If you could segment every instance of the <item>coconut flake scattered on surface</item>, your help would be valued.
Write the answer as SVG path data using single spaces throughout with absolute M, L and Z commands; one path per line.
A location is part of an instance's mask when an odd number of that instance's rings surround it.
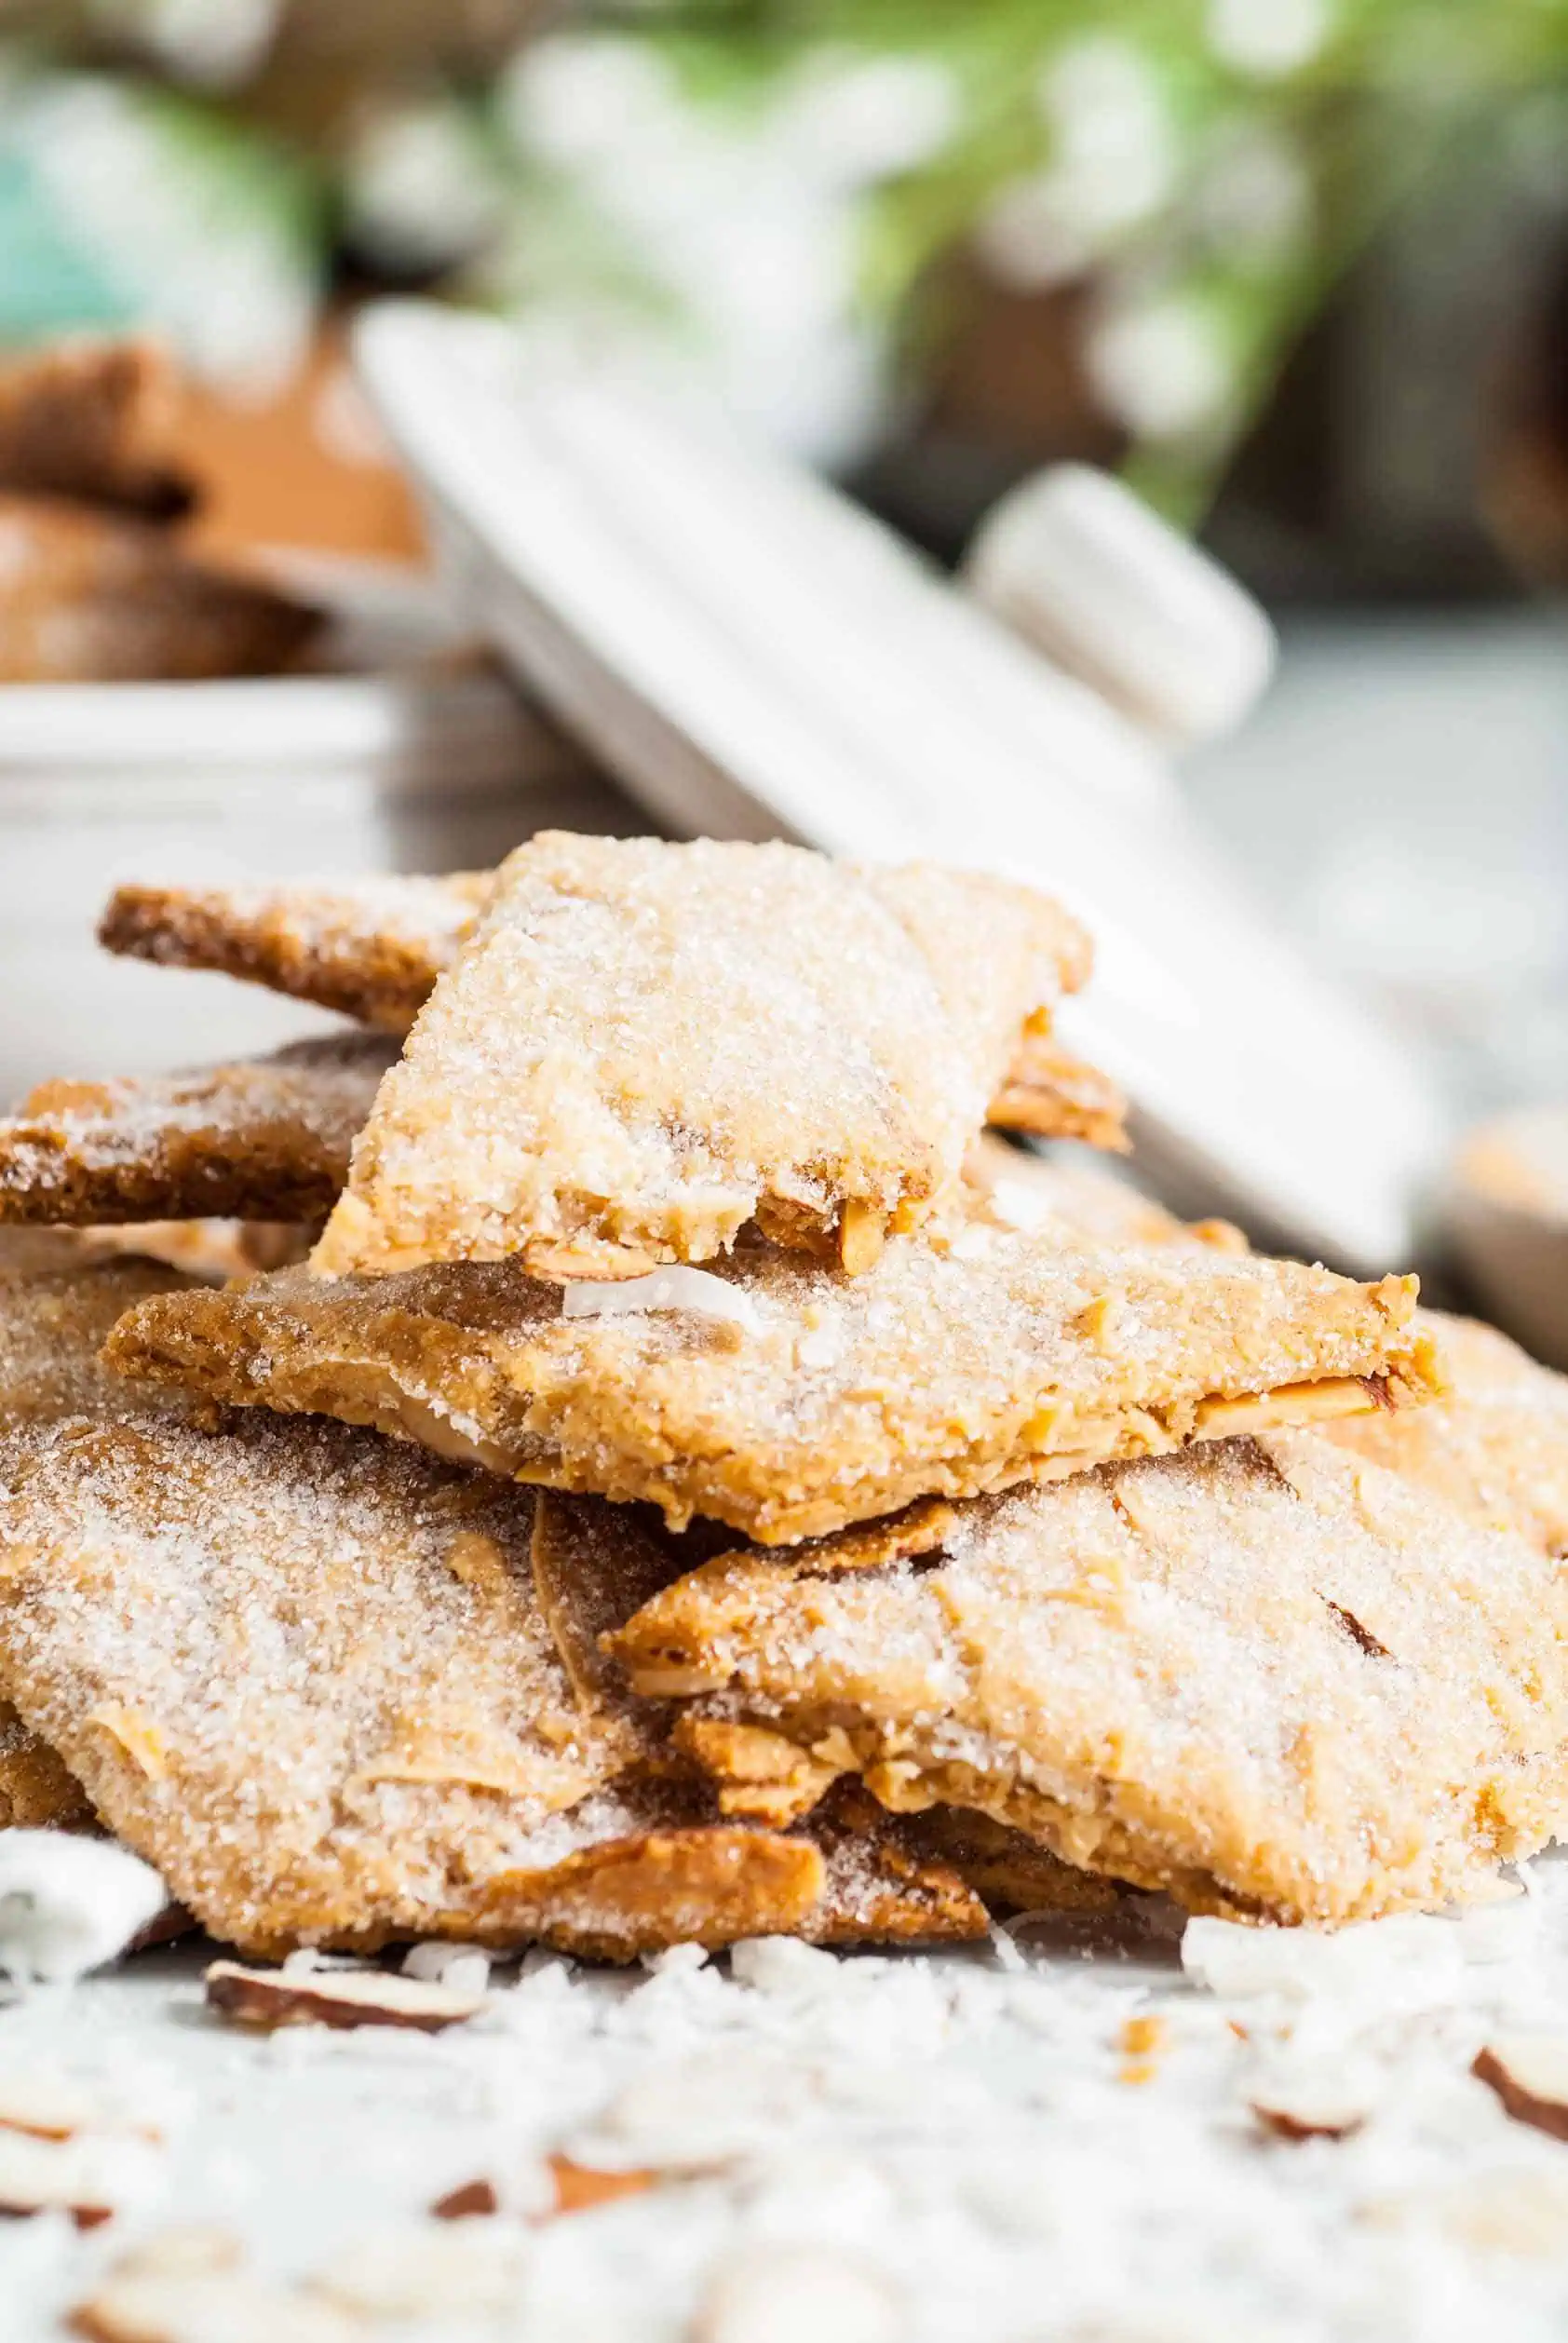
M 0 1971 L 22 1982 L 69 1982 L 115 1957 L 166 1908 L 168 1898 L 162 1880 L 152 1867 L 114 1843 L 57 1831 L 19 1829 L 0 1832 Z
M 762 1331 L 762 1320 L 751 1297 L 711 1273 L 684 1265 L 671 1265 L 626 1280 L 576 1280 L 562 1287 L 562 1315 L 567 1319 L 642 1314 L 677 1309 L 729 1322 L 753 1333 Z

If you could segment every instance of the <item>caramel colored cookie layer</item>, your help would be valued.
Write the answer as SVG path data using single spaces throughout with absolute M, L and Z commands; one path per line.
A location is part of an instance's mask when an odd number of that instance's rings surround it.
M 1020 886 L 930 866 L 861 870 L 790 846 L 609 840 L 544 833 L 510 856 L 471 938 L 429 1000 L 356 1146 L 349 1185 L 316 1252 L 323 1272 L 385 1272 L 427 1262 L 519 1257 L 534 1275 L 633 1276 L 658 1260 L 702 1261 L 727 1249 L 749 1223 L 786 1247 L 833 1248 L 851 1272 L 870 1264 L 889 1226 L 911 1226 L 951 1191 L 1024 1031 L 1088 975 L 1088 940 L 1058 906 Z
M 294 1270 L 221 1293 L 196 1293 L 139 1307 L 117 1328 L 105 1354 L 119 1370 L 236 1403 L 338 1415 L 547 1486 L 656 1502 L 676 1524 L 703 1513 L 765 1542 L 791 1542 L 884 1513 L 926 1495 L 965 1496 L 1257 1429 L 1393 1404 L 1437 1388 L 1431 1337 L 1413 1321 L 1413 1280 L 1361 1285 L 1319 1269 L 1205 1249 L 1062 1249 L 1057 1233 L 966 1225 L 945 1252 L 917 1238 L 892 1241 L 872 1268 L 854 1280 L 766 1248 L 740 1253 L 702 1282 L 742 1323 L 682 1307 L 616 1309 L 616 1295 L 588 1297 L 612 1314 L 566 1316 L 573 1295 L 528 1280 L 514 1264 L 438 1266 L 385 1279 L 323 1280 Z
M 89 1800 L 52 1749 L 27 1727 L 11 1703 L 0 1699 L 0 1830 L 54 1828 L 74 1830 L 90 1828 L 95 1819 Z
M 394 1047 L 375 1035 L 355 1033 L 296 1044 L 266 1059 L 239 1062 L 169 1077 L 123 1077 L 104 1082 L 52 1081 L 34 1090 L 14 1116 L 0 1120 L 0 1221 L 93 1224 L 224 1217 L 252 1221 L 302 1222 L 325 1218 L 342 1186 L 354 1137 L 368 1115 Z
M 385 877 L 225 888 L 123 887 L 113 895 L 99 927 L 99 941 L 111 952 L 163 965 L 217 971 L 349 1016 L 391 1034 L 405 1034 L 493 887 L 493 874 L 459 874 L 444 877 Z
M 590 1679 L 576 1630 L 577 1673 L 563 1661 L 535 1587 L 530 1497 L 345 1428 L 250 1419 L 232 1433 L 201 1434 L 178 1424 L 59 1424 L 13 1443 L 0 1510 L 0 1680 L 28 1726 L 61 1755 L 115 1834 L 158 1867 L 173 1893 L 214 1934 L 258 1954 L 305 1943 L 372 1947 L 403 1936 L 450 1936 L 505 1946 L 535 1939 L 596 1957 L 622 1958 L 667 1944 L 795 1930 L 840 1942 L 891 1926 L 885 1898 L 900 1892 L 871 1840 L 851 1850 L 830 1826 L 792 1835 L 711 1822 L 662 1745 L 659 1713 Z M 653 1590 L 670 1566 L 661 1547 L 617 1545 L 613 1595 L 595 1598 L 595 1618 Z M 923 1865 L 896 1911 L 919 1893 L 927 1933 L 958 1932 Z M 974 1902 L 949 1873 L 950 1893 L 976 1928 Z
M 1447 1389 L 1431 1408 L 1335 1427 L 1333 1437 L 1345 1446 L 1411 1477 L 1488 1526 L 1520 1531 L 1553 1557 L 1568 1556 L 1568 1377 L 1537 1364 L 1507 1337 L 1488 1326 L 1434 1313 L 1422 1314 L 1440 1341 Z
M 190 1289 L 190 1280 L 166 1265 L 124 1254 L 94 1260 L 67 1236 L 38 1230 L 0 1229 L 0 1446 L 20 1427 L 48 1422 L 67 1415 L 122 1418 L 167 1412 L 181 1405 L 180 1394 L 133 1384 L 100 1364 L 100 1348 L 121 1314 L 151 1296 Z
M 493 889 L 493 873 L 446 877 L 299 882 L 261 889 L 121 887 L 110 900 L 99 938 L 112 951 L 169 965 L 217 970 L 352 1016 L 386 1032 L 405 1034 L 440 975 L 453 964 L 462 941 Z M 1125 1100 L 1104 1074 L 1066 1051 L 1048 1031 L 1022 1035 L 1007 1076 L 989 1110 L 992 1123 L 1049 1138 L 1075 1138 L 1119 1150 L 1125 1144 Z
M 1568 1588 L 1527 1539 L 1486 1531 L 1406 1481 L 1306 1434 L 1237 1442 L 956 1508 L 920 1508 L 878 1561 L 831 1539 L 798 1557 L 747 1553 L 719 1558 L 661 1592 L 610 1644 L 647 1697 L 701 1694 L 732 1718 L 792 1742 L 826 1778 L 852 1770 L 893 1810 L 957 1804 L 1020 1829 L 1074 1865 L 1169 1892 L 1190 1908 L 1331 1924 L 1445 1901 L 1483 1887 L 1490 1865 L 1538 1848 L 1568 1821 Z

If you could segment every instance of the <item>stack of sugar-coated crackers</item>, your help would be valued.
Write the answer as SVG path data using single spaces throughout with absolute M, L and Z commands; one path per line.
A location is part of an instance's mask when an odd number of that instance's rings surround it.
M 623 1960 L 673 1944 L 791 1934 L 832 1946 L 966 1941 L 1012 1912 L 1134 1922 L 1169 1909 L 1321 1926 L 1484 1895 L 1568 1816 L 1568 1388 L 1490 1331 L 1423 1313 L 1412 1277 L 1368 1282 L 1256 1253 L 1225 1224 L 1182 1225 L 1091 1156 L 1127 1146 L 1116 1087 L 1061 1038 L 1061 1003 L 1091 979 L 1092 941 L 1061 906 L 1020 884 L 937 866 L 853 867 L 794 846 L 539 835 L 493 874 L 213 890 L 122 889 L 101 930 L 109 951 L 264 984 L 346 1021 L 271 1058 L 155 1078 L 47 1083 L 0 1131 L 0 1821 L 113 1835 L 157 1869 L 172 1906 L 252 1961 L 437 1940 Z

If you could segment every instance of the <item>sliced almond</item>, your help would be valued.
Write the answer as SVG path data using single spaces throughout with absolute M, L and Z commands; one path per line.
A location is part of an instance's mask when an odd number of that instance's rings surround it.
M 908 2308 L 878 2274 L 832 2248 L 818 2246 L 758 2246 L 737 2253 L 718 2270 L 709 2286 L 692 2330 L 698 2343 L 762 2343 L 762 2338 L 813 2338 L 813 2343 L 890 2343 L 908 2331 Z
M 378 2025 L 433 2033 L 472 2018 L 486 2005 L 484 1993 L 468 1993 L 384 1971 L 318 1971 L 288 1977 L 279 1970 L 257 1970 L 221 1960 L 206 1970 L 207 2003 L 237 2022 L 268 2030 L 290 2025 L 318 2024 L 336 2029 Z
M 1482 2049 L 1472 2064 L 1471 2072 L 1495 2092 L 1509 2116 L 1561 2140 L 1568 2140 L 1568 2037 L 1542 2035 L 1501 2036 Z
M 456 2220 L 494 2215 L 499 2210 L 499 2197 L 493 2182 L 481 2177 L 457 2187 L 434 2201 L 430 2209 L 433 2217 L 443 2220 Z
M 110 2220 L 117 2208 L 111 2176 L 105 2170 L 101 2143 L 46 2139 L 13 2132 L 0 2137 L 0 2214 L 19 2218 L 51 2211 L 68 2213 L 78 2228 L 91 2228 Z
M 607 2170 L 583 2165 L 565 2156 L 555 2153 L 546 2160 L 556 2196 L 553 2207 L 539 2217 L 547 2220 L 585 2212 L 622 2198 L 641 2194 L 658 2185 L 660 2175 L 650 2169 Z
M 104 1706 L 93 1711 L 86 1721 L 104 1730 L 142 1775 L 150 1781 L 162 1781 L 168 1772 L 168 1759 L 162 1736 L 155 1724 L 136 1710 L 122 1706 Z
M 155 2142 L 161 2135 L 155 2125 L 128 2121 L 121 2110 L 95 2097 L 88 2088 L 69 2077 L 38 2072 L 0 2075 L 0 2131 L 10 2131 L 58 2143 L 88 2133 L 133 2133 Z
M 329 2304 L 235 2273 L 185 2275 L 130 2274 L 114 2278 L 70 2313 L 71 2330 L 93 2343 L 207 2343 L 220 2336 L 225 2343 L 348 2343 L 363 2330 Z
M 1304 2086 L 1300 2092 L 1272 2092 L 1265 2097 L 1255 2097 L 1250 2102 L 1251 2112 L 1262 2127 L 1276 2137 L 1294 2142 L 1316 2138 L 1344 2139 L 1361 2130 L 1367 2120 L 1367 2108 L 1329 2090 L 1318 2094 Z
M 156 2232 L 126 2253 L 114 2266 L 114 2278 L 150 2277 L 187 2279 L 239 2269 L 245 2259 L 245 2248 L 239 2237 L 215 2227 L 192 2224 Z
M 467 2222 L 457 2224 L 403 2224 L 361 2235 L 306 2282 L 311 2295 L 353 2316 L 356 2336 L 394 2324 L 401 2335 L 410 2321 L 433 2343 L 454 2333 L 473 2335 L 480 2321 L 490 2335 L 495 2320 L 515 2312 L 529 2255 L 530 2240 L 519 2226 L 503 2222 Z M 257 2343 L 294 2343 L 292 2327 L 257 2338 Z

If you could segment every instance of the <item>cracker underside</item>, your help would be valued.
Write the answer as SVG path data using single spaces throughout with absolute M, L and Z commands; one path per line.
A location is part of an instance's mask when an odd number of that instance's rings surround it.
M 1568 1820 L 1568 1591 L 1552 1563 L 1525 1539 L 1485 1530 L 1408 1481 L 1304 1433 L 1230 1442 L 916 1518 L 905 1546 L 860 1567 L 838 1567 L 830 1545 L 799 1558 L 747 1553 L 717 1559 L 656 1596 L 611 1645 L 647 1694 L 701 1696 L 706 1708 L 797 1744 L 827 1778 L 851 1769 L 895 1811 L 948 1802 L 1020 1828 L 1073 1864 L 1170 1893 L 1190 1908 L 1331 1924 L 1445 1901 L 1480 1887 L 1490 1865 L 1537 1848 Z

